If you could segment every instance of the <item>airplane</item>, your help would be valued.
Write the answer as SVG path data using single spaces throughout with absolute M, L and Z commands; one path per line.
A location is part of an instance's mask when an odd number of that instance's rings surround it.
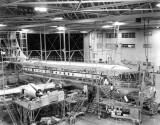
M 33 83 L 29 83 L 28 85 L 24 85 L 13 88 L 11 88 L 0 90 L 0 96 L 6 96 L 16 94 L 21 94 L 25 97 L 26 97 L 31 100 L 37 97 L 41 97 L 44 93 L 44 91 L 51 89 L 53 89 L 59 86 L 55 85 L 57 84 L 50 81 L 52 80 L 50 79 L 45 83 L 47 84 L 37 84 L 37 85 Z
M 56 61 L 32 60 L 28 60 L 26 56 L 24 54 L 19 46 L 18 42 L 16 39 L 16 44 L 14 44 L 13 48 L 17 47 L 17 49 L 13 49 L 13 53 L 11 53 L 11 54 L 12 57 L 16 57 L 18 62 L 15 62 L 17 66 L 17 64 L 21 66 L 23 71 L 29 74 L 33 74 L 48 75 L 49 77 L 53 77 L 57 76 L 57 75 L 61 77 L 63 76 L 71 78 L 88 79 L 99 80 L 104 79 L 101 81 L 105 81 L 103 83 L 109 83 L 109 81 L 107 82 L 108 72 L 113 71 L 112 73 L 116 76 L 120 75 L 119 74 L 119 73 L 116 74 L 117 71 L 122 72 L 128 72 L 135 71 L 134 69 L 128 68 L 128 67 L 116 64 L 112 64 L 94 63 L 76 62 Z M 41 86 L 40 89 L 38 89 L 39 85 L 29 84 L 29 85 L 24 87 L 20 87 L 13 89 L 13 93 L 20 92 L 24 89 L 24 93 L 27 93 L 30 97 L 34 97 L 42 95 L 44 85 Z M 117 91 L 120 93 L 124 96 L 130 93 L 130 92 L 124 94 L 124 91 Z M 7 90 L 3 91 L 0 94 L 1 95 L 2 93 L 2 95 L 6 94 Z M 29 88 L 30 89 L 34 92 L 32 93 L 28 93 Z M 12 90 L 8 90 L 8 91 L 10 94 Z
M 127 72 L 128 71 L 132 71 L 133 69 L 117 64 L 96 63 L 77 62 L 56 61 L 34 60 L 28 59 L 28 58 L 23 52 L 20 47 L 17 38 L 14 42 L 14 44 L 10 43 L 6 43 L 11 45 L 10 46 L 11 50 L 13 46 L 13 51 L 12 49 L 11 53 L 6 53 L 8 52 L 7 50 L 4 57 L 4 59 L 6 55 L 6 61 L 7 59 L 7 55 L 9 55 L 12 60 L 13 57 L 13 60 L 16 59 L 17 61 L 13 63 L 12 61 L 10 62 L 16 65 L 16 68 L 18 64 L 21 69 L 21 66 L 23 70 L 31 71 L 35 73 L 46 73 L 51 74 L 68 77 L 70 78 L 73 77 L 81 79 L 92 79 L 96 80 L 97 79 L 101 79 L 102 75 L 107 75 L 106 73 L 109 71 L 123 71 Z M 40 69 L 42 68 L 46 69 L 44 70 Z M 6 41 L 4 42 L 8 42 L 10 41 Z M 10 65 L 9 67 L 11 67 Z M 15 49 L 16 48 L 18 49 Z

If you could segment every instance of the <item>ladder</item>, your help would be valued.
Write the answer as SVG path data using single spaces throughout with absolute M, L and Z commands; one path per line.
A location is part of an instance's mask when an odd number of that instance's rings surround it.
M 82 99 L 79 99 L 76 105 L 73 110 L 73 112 L 78 112 L 82 106 L 84 102 L 84 99 L 80 98 Z
M 19 121 L 20 120 L 17 109 L 16 108 L 14 103 L 10 103 L 12 104 L 9 104 L 9 107 L 16 121 Z
M 95 97 L 92 102 L 90 104 L 88 110 L 88 112 L 93 113 L 97 108 L 97 99 Z
M 101 86 L 100 88 L 103 93 L 107 99 L 111 97 L 110 90 L 110 88 L 109 87 L 104 85 L 105 86 Z
M 75 105 L 73 109 L 66 120 L 67 122 L 72 116 L 73 118 L 76 114 L 76 113 L 80 111 L 84 103 L 84 97 L 79 97 L 79 98 L 76 105 Z
M 12 106 L 12 104 L 8 104 L 6 103 L 8 102 L 4 101 L 5 106 L 12 121 L 13 125 L 17 125 L 17 121 L 15 117 L 14 118 L 15 114 L 12 113 L 13 108 L 12 110 L 10 109 Z M 17 116 L 17 114 L 15 115 Z

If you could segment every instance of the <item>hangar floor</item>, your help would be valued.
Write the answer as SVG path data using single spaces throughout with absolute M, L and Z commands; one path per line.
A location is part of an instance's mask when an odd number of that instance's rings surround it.
M 93 114 L 86 114 L 85 116 L 81 116 L 77 118 L 75 125 L 134 125 L 131 121 L 119 119 L 115 119 L 111 118 L 103 119 L 102 118 L 99 120 L 97 119 L 97 115 Z M 160 122 L 160 114 L 156 114 L 158 115 L 150 116 L 144 116 L 143 114 L 142 119 L 142 125 L 158 125 Z M 160 78 L 160 74 L 156 74 L 156 93 L 157 91 L 156 95 L 156 99 L 155 101 L 160 103 L 160 97 L 159 99 L 160 91 L 160 82 L 159 84 Z M 10 124 L 9 124 L 4 121 L 0 120 L 0 125 L 12 125 Z M 66 123 L 62 122 L 57 125 L 66 125 L 64 124 Z

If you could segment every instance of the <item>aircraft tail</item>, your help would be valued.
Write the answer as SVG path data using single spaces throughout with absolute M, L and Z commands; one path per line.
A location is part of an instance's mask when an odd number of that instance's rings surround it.
M 1 48 L 1 54 L 3 57 L 4 61 L 13 61 L 13 60 L 15 61 L 22 62 L 27 60 L 27 56 L 23 53 L 22 49 L 24 48 L 20 46 L 17 38 L 16 37 L 16 33 L 11 33 L 9 38 L 6 39 L 6 38 L 0 40 L 1 44 L 2 42 L 1 46 L 2 50 Z M 22 44 L 24 43 L 19 43 Z M 21 40 L 20 42 L 22 42 Z

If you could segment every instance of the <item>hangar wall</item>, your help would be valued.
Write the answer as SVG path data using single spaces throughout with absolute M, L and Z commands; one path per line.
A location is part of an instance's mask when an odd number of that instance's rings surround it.
M 144 44 L 146 44 L 148 38 L 148 58 L 152 65 L 160 66 L 160 29 L 151 29 L 147 31 L 146 32 L 144 37 L 144 30 L 138 30 L 134 29 L 136 30 L 121 30 L 117 32 L 117 38 L 106 38 L 106 34 L 111 33 L 108 31 L 93 31 L 89 33 L 84 36 L 84 57 L 85 61 L 98 62 L 101 60 L 104 62 L 114 62 L 119 63 L 123 60 L 132 61 L 130 62 L 136 63 L 137 61 L 146 62 L 145 51 Z M 122 33 L 135 33 L 135 38 L 122 38 Z M 135 48 L 134 46 L 133 48 L 129 46 L 133 44 L 135 44 Z M 127 43 L 129 47 L 121 47 L 125 45 L 126 45 Z

